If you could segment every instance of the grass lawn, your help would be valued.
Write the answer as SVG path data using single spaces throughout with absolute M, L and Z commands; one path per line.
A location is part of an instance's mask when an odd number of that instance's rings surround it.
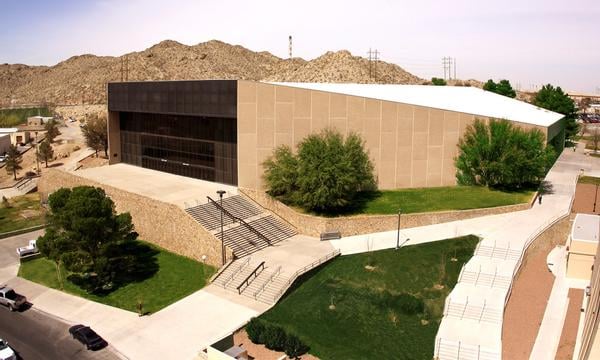
M 378 195 L 365 201 L 362 212 L 366 214 L 396 214 L 401 207 L 403 213 L 412 213 L 450 210 L 460 210 L 492 207 L 525 203 L 529 201 L 534 192 L 530 189 L 521 191 L 506 191 L 490 189 L 486 187 L 476 186 L 454 186 L 452 187 L 420 188 L 379 191 Z
M 300 337 L 311 348 L 310 352 L 322 359 L 433 359 L 435 337 L 443 312 L 444 300 L 455 285 L 462 265 L 470 259 L 478 240 L 474 235 L 407 247 L 397 251 L 393 249 L 340 257 L 303 276 L 295 282 L 293 287 L 276 306 L 260 317 L 265 320 L 279 325 Z M 425 314 L 406 315 L 399 312 L 387 302 L 381 300 L 384 290 L 394 295 L 408 293 L 423 299 L 425 303 Z M 375 267 L 367 270 L 366 265 Z M 435 287 L 440 284 L 444 287 Z
M 45 210 L 41 207 L 39 194 L 35 193 L 8 199 L 9 207 L 8 208 L 3 205 L 0 205 L 0 233 L 12 231 L 34 226 L 45 223 Z
M 578 183 L 587 184 L 600 185 L 600 178 L 596 177 L 587 176 L 583 176 L 579 178 Z
M 143 300 L 143 311 L 153 313 L 200 289 L 206 285 L 208 280 L 216 270 L 215 268 L 175 254 L 154 246 L 149 246 L 154 249 L 153 256 L 158 266 L 157 271 L 150 277 L 126 284 L 103 296 L 90 294 L 72 282 L 66 279 L 69 275 L 67 271 L 62 269 L 64 281 L 64 291 L 82 297 L 105 304 L 131 311 L 137 311 L 136 306 L 138 299 Z M 60 289 L 55 263 L 45 258 L 39 258 L 22 264 L 19 270 L 19 276 L 52 288 Z

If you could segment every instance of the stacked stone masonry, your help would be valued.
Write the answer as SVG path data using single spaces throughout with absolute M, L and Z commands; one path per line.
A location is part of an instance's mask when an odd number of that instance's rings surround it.
M 50 169 L 44 173 L 38 184 L 38 189 L 43 198 L 62 187 L 71 188 L 78 186 L 91 186 L 103 188 L 107 194 L 115 203 L 117 212 L 129 212 L 132 217 L 135 229 L 139 234 L 139 238 L 181 255 L 197 260 L 202 262 L 202 256 L 206 254 L 206 263 L 217 267 L 221 266 L 221 246 L 220 241 L 207 231 L 182 209 L 173 204 L 167 203 L 105 185 L 70 173 L 55 169 Z M 231 251 L 227 248 L 227 257 L 231 258 Z

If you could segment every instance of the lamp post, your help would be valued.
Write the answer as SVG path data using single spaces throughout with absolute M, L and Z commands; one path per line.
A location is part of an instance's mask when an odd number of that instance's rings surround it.
M 225 265 L 226 259 L 225 249 L 224 242 L 223 220 L 223 209 L 222 204 L 223 196 L 226 192 L 223 190 L 218 190 L 217 192 L 219 196 L 220 200 L 221 212 L 221 231 L 222 251 L 222 265 Z
M 400 228 L 401 222 L 400 224 L 401 218 L 401 209 L 399 209 L 398 212 L 398 220 L 397 235 L 397 239 L 396 250 L 399 249 L 400 230 Z
M 36 159 L 36 173 L 38 174 L 40 173 L 39 164 L 38 144 L 38 140 L 37 137 L 38 133 L 39 132 L 35 131 L 35 141 Z

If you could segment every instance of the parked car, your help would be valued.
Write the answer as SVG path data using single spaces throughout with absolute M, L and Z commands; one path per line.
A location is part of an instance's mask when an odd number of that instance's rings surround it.
M 105 347 L 109 344 L 103 339 L 93 330 L 90 327 L 79 324 L 69 328 L 69 332 L 73 338 L 85 345 L 88 350 L 98 350 Z
M 0 304 L 8 307 L 11 311 L 15 311 L 20 309 L 27 304 L 27 298 L 24 296 L 18 294 L 11 288 L 5 285 L 0 285 Z
M 26 246 L 17 248 L 16 251 L 19 256 L 19 257 L 23 257 L 29 255 L 35 254 L 39 252 L 36 242 L 37 242 L 34 238 L 33 240 L 29 240 L 29 244 Z
M 14 350 L 10 347 L 6 341 L 0 338 L 0 360 L 17 360 L 17 356 Z

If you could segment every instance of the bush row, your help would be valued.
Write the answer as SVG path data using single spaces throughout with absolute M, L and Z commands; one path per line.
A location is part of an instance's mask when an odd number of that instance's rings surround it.
M 283 351 L 291 358 L 295 358 L 308 352 L 309 347 L 300 340 L 296 335 L 288 333 L 281 327 L 270 323 L 261 319 L 256 318 L 252 318 L 245 328 L 249 338 L 254 344 L 263 344 L 269 349 L 277 351 Z

